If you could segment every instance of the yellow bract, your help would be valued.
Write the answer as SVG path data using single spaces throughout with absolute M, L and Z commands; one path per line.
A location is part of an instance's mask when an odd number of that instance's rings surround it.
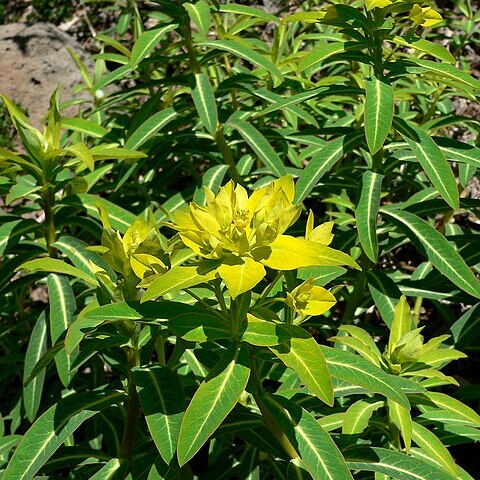
M 415 4 L 410 11 L 409 18 L 417 24 L 426 27 L 430 27 L 435 25 L 443 21 L 443 19 L 441 15 L 430 7 L 419 7 L 421 5 Z
M 302 316 L 313 315 L 320 315 L 324 313 L 334 306 L 337 301 L 331 292 L 321 287 L 315 285 L 314 279 L 309 279 L 304 282 L 293 290 L 291 293 L 287 293 L 286 303 L 300 315 Z
M 395 2 L 391 0 L 365 0 L 365 6 L 368 11 L 369 11 L 375 8 L 383 8 L 390 5 Z
M 178 231 L 179 236 L 183 243 L 202 258 L 220 261 L 221 265 L 216 268 L 216 272 L 224 281 L 232 298 L 251 289 L 263 279 L 266 273 L 264 266 L 278 270 L 292 270 L 297 268 L 318 265 L 329 266 L 346 264 L 358 269 L 357 264 L 346 254 L 326 246 L 331 240 L 331 223 L 313 229 L 313 217 L 311 216 L 305 240 L 283 234 L 299 217 L 302 207 L 293 203 L 295 192 L 292 176 L 284 176 L 257 190 L 250 197 L 242 186 L 229 181 L 216 195 L 209 189 L 205 189 L 206 205 L 202 206 L 195 203 L 175 214 L 174 221 L 167 224 Z

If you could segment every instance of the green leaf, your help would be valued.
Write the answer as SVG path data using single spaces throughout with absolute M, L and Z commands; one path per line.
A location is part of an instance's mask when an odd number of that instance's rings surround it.
M 100 215 L 97 206 L 99 205 L 108 212 L 109 217 L 112 227 L 118 230 L 124 235 L 130 226 L 135 222 L 136 216 L 124 209 L 111 202 L 96 195 L 90 194 L 79 194 L 77 195 L 72 195 L 64 199 L 62 203 L 68 205 L 73 205 L 85 209 L 88 214 L 89 215 L 100 220 Z
M 171 106 L 154 114 L 147 119 L 134 131 L 130 134 L 125 143 L 125 147 L 129 149 L 137 149 L 156 134 L 160 130 L 173 120 L 177 116 L 177 112 Z
M 195 86 L 192 90 L 192 97 L 197 111 L 202 122 L 210 135 L 214 136 L 218 125 L 218 116 L 214 92 L 209 80 L 205 74 L 201 73 L 197 73 L 195 76 Z
M 333 405 L 333 389 L 326 361 L 315 339 L 307 332 L 303 328 L 292 325 L 284 325 L 283 327 L 290 332 L 291 339 L 287 342 L 277 346 L 271 346 L 270 349 L 286 366 L 293 369 L 298 375 L 304 385 L 308 388 L 310 392 L 318 397 L 328 405 Z
M 125 392 L 115 391 L 92 391 L 88 392 L 70 395 L 51 407 L 42 415 L 38 419 L 25 434 L 11 459 L 3 476 L 4 480 L 28 480 L 33 479 L 35 475 L 45 463 L 74 431 L 85 421 L 110 405 L 124 401 L 126 397 Z
M 205 342 L 231 338 L 232 334 L 230 326 L 226 321 L 210 313 L 201 313 L 195 312 L 180 315 L 170 320 L 168 324 L 171 331 L 176 335 L 186 340 L 201 343 Z
M 75 297 L 69 282 L 67 278 L 53 274 L 50 274 L 47 278 L 47 282 L 50 306 L 49 311 L 50 331 L 52 344 L 55 344 L 59 338 L 68 328 L 73 321 L 73 316 L 76 309 Z M 72 359 L 65 350 L 61 350 L 55 357 L 55 361 L 59 377 L 63 385 L 67 387 L 71 380 L 70 370 Z
M 390 130 L 392 123 L 394 111 L 394 95 L 392 85 L 386 79 L 373 76 L 365 81 L 366 96 L 365 111 L 365 133 L 368 147 L 371 153 L 375 154 L 381 149 Z
M 368 286 L 377 308 L 385 324 L 390 328 L 394 318 L 395 306 L 400 299 L 401 293 L 394 281 L 384 273 L 379 271 L 367 271 Z
M 182 289 L 191 287 L 212 279 L 216 276 L 214 271 L 204 275 L 198 273 L 198 268 L 189 266 L 185 267 L 181 266 L 175 266 L 166 272 L 166 273 L 159 276 L 149 285 L 141 300 L 142 303 L 156 298 Z
M 210 40 L 208 41 L 197 42 L 197 46 L 201 47 L 204 46 L 228 52 L 246 60 L 260 68 L 262 68 L 277 78 L 281 78 L 282 74 L 274 64 L 256 51 L 243 45 L 238 42 L 231 40 Z
M 118 147 L 107 145 L 98 145 L 91 148 L 90 151 L 94 157 L 95 160 L 125 159 L 137 159 L 146 157 L 146 154 L 142 152 L 125 148 Z
M 475 411 L 458 400 L 448 395 L 441 393 L 427 391 L 420 395 L 415 394 L 411 396 L 412 400 L 418 403 L 430 406 L 435 406 L 439 408 L 456 414 L 480 428 L 480 416 Z
M 458 210 L 459 206 L 459 202 L 458 191 L 454 175 L 448 163 L 440 149 L 429 135 L 423 130 L 398 117 L 394 117 L 394 125 L 404 139 L 408 144 L 430 180 L 439 193 L 454 210 Z
M 376 264 L 378 255 L 378 244 L 376 228 L 377 228 L 377 218 L 380 201 L 383 175 L 367 170 L 362 177 L 362 183 L 360 195 L 356 209 L 356 215 L 358 234 L 361 243 L 366 256 Z
M 208 169 L 205 173 L 202 178 L 202 188 L 197 188 L 193 197 L 193 201 L 198 204 L 203 204 L 205 200 L 205 196 L 204 189 L 205 187 L 211 190 L 212 192 L 217 193 L 220 186 L 229 167 L 228 165 L 217 165 Z
M 77 158 L 84 163 L 86 167 L 90 169 L 90 171 L 94 171 L 94 160 L 91 152 L 85 144 L 80 142 L 66 148 L 65 151 Z
M 91 475 L 90 480 L 119 480 L 124 478 L 128 468 L 128 462 L 124 459 L 112 458 L 97 472 L 92 476 Z
M 81 118 L 74 117 L 76 118 L 61 117 L 61 123 L 62 127 L 69 130 L 85 134 L 92 137 L 97 138 L 102 138 L 110 132 L 105 128 L 92 121 Z
M 319 346 L 326 359 L 329 371 L 332 376 L 356 385 L 358 385 L 370 391 L 381 394 L 395 401 L 406 408 L 411 408 L 406 396 L 402 391 L 402 387 L 423 388 L 412 382 L 405 383 L 405 379 L 388 374 L 382 370 L 361 357 L 349 352 L 324 346 Z
M 207 36 L 208 34 L 211 22 L 210 8 L 208 4 L 203 0 L 199 0 L 195 4 L 187 3 L 182 5 L 187 11 L 189 16 L 192 21 L 198 28 L 200 32 L 203 36 Z
M 472 307 L 459 318 L 450 328 L 455 347 L 461 349 L 474 343 L 480 335 L 480 303 Z
M 157 365 L 149 368 L 137 368 L 133 369 L 135 382 L 143 412 L 151 435 L 164 461 L 169 464 L 175 455 L 180 428 L 185 408 L 185 399 L 181 382 L 178 375 L 165 366 Z
M 97 320 L 113 322 L 122 321 L 134 321 L 141 320 L 147 322 L 153 320 L 168 320 L 184 314 L 192 313 L 200 313 L 203 311 L 197 307 L 187 304 L 169 301 L 146 302 L 132 301 L 120 302 L 95 307 L 85 312 L 83 315 L 86 320 Z
M 411 416 L 410 411 L 397 403 L 387 398 L 388 411 L 389 417 L 391 421 L 400 431 L 404 442 L 406 453 L 409 453 L 410 451 L 412 436 L 412 420 Z
M 234 344 L 225 353 L 221 360 L 214 368 L 207 379 L 202 383 L 195 393 L 185 413 L 181 427 L 178 442 L 178 459 L 180 467 L 190 460 L 215 431 L 235 405 L 246 386 L 250 375 L 246 346 L 240 347 Z
M 451 244 L 447 241 L 445 237 L 429 224 L 415 215 L 409 212 L 392 209 L 382 209 L 381 213 L 397 221 L 404 232 L 419 249 L 424 251 L 427 257 L 434 266 L 444 275 L 456 285 L 463 290 L 476 298 L 480 298 L 480 283 L 462 258 Z
M 391 325 L 388 346 L 388 352 L 391 356 L 401 338 L 411 331 L 413 326 L 411 311 L 405 296 L 402 296 L 397 304 L 395 308 L 393 321 Z
M 372 402 L 372 401 L 359 400 L 352 404 L 341 418 L 342 424 L 342 433 L 352 435 L 362 433 L 367 427 L 373 413 L 384 405 L 383 401 Z
M 300 175 L 296 184 L 296 188 L 295 203 L 300 203 L 307 197 L 322 177 L 337 161 L 341 159 L 344 154 L 349 151 L 357 145 L 363 136 L 362 132 L 356 132 L 330 141 L 312 158 L 307 166 Z
M 25 356 L 23 379 L 24 383 L 31 374 L 34 367 L 47 350 L 47 328 L 45 312 L 42 312 L 38 318 L 36 323 L 32 331 Z M 27 418 L 31 423 L 35 418 L 40 405 L 45 375 L 45 370 L 42 370 L 31 382 L 28 386 L 24 387 L 23 394 L 23 401 Z
M 317 45 L 315 49 L 309 52 L 303 57 L 298 66 L 298 73 L 299 73 L 316 66 L 321 62 L 334 55 L 344 52 L 353 48 L 358 48 L 361 46 L 357 43 L 349 42 L 334 42 Z M 307 72 L 312 74 L 315 72 Z
M 457 84 L 459 83 L 480 91 L 480 81 L 476 79 L 467 73 L 457 68 L 453 65 L 420 59 L 414 59 L 413 62 L 434 74 L 436 78 L 440 77 L 444 77 L 452 81 Z
M 480 167 L 480 148 L 470 144 L 443 137 L 432 137 L 435 142 L 440 148 L 448 160 L 449 159 L 458 162 L 464 162 L 469 165 L 475 167 Z
M 235 121 L 228 124 L 237 130 L 247 143 L 254 151 L 270 171 L 278 177 L 280 177 L 286 174 L 285 166 L 279 156 L 274 150 L 266 138 L 252 125 L 240 119 L 235 119 Z
M 293 447 L 298 453 L 305 466 L 314 479 L 321 480 L 353 480 L 342 455 L 340 451 L 330 436 L 320 425 L 310 413 L 286 398 L 276 395 L 263 395 L 262 400 L 275 420 L 279 425 Z
M 349 450 L 346 456 L 348 467 L 353 470 L 371 471 L 381 473 L 389 476 L 397 480 L 453 480 L 452 476 L 428 463 L 416 458 L 391 450 L 381 448 L 361 446 L 354 449 Z
M 273 14 L 269 13 L 262 9 L 244 5 L 232 3 L 227 4 L 223 4 L 219 5 L 219 11 L 226 13 L 232 13 L 254 17 L 263 19 L 268 22 L 279 23 L 279 19 Z
M 457 478 L 458 470 L 454 460 L 447 449 L 442 443 L 436 435 L 426 428 L 413 421 L 412 439 L 424 452 L 442 468 Z
M 83 271 L 66 263 L 61 260 L 50 258 L 39 258 L 26 262 L 15 270 L 31 271 L 38 271 L 70 275 L 82 280 L 89 284 L 98 286 L 98 281 L 92 276 L 87 274 Z
M 453 65 L 457 64 L 454 56 L 444 47 L 438 44 L 419 37 L 401 36 L 392 36 L 394 37 L 387 39 L 397 45 L 405 46 L 423 52 L 427 53 L 437 58 Z
M 248 321 L 244 329 L 241 333 L 239 340 L 257 346 L 265 346 L 272 347 L 289 341 L 292 335 L 288 327 L 284 325 L 257 319 L 248 314 L 247 319 Z
M 142 33 L 134 43 L 130 56 L 130 64 L 131 68 L 135 68 L 144 59 L 150 54 L 167 33 L 178 27 L 178 25 L 174 24 L 161 27 L 153 28 Z

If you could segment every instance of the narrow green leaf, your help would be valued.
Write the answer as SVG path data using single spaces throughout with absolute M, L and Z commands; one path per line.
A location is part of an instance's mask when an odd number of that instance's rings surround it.
M 436 435 L 426 428 L 413 421 L 412 439 L 424 452 L 449 473 L 456 477 L 458 474 L 458 469 L 454 461 L 447 448 L 442 443 Z
M 356 215 L 358 234 L 361 243 L 366 256 L 376 264 L 378 256 L 378 244 L 376 228 L 377 228 L 377 218 L 380 202 L 382 183 L 384 176 L 378 173 L 367 171 L 362 175 L 362 183 L 360 195 L 356 209 Z
M 200 118 L 210 135 L 214 136 L 218 125 L 218 117 L 215 97 L 213 89 L 207 76 L 202 73 L 197 73 L 195 76 L 195 86 L 192 90 L 192 98 Z
M 97 206 L 98 205 L 102 206 L 108 213 L 112 227 L 120 231 L 123 235 L 134 222 L 136 218 L 135 215 L 111 202 L 96 195 L 90 194 L 79 194 L 77 195 L 72 195 L 64 199 L 62 203 L 68 205 L 73 205 L 77 207 L 82 208 L 91 216 L 98 219 L 100 218 Z
M 294 448 L 298 453 L 305 466 L 315 480 L 354 480 L 340 451 L 330 436 L 320 425 L 310 413 L 286 398 L 276 395 L 264 395 L 262 399 L 271 414 L 279 425 Z
M 280 345 L 270 347 L 270 350 L 288 367 L 292 368 L 299 376 L 303 384 L 315 395 L 328 405 L 333 405 L 333 389 L 326 361 L 315 339 L 307 332 L 303 328 L 292 325 L 284 325 L 284 328 L 288 330 L 291 336 L 289 341 Z
M 123 479 L 126 473 L 128 468 L 128 464 L 124 459 L 112 458 L 97 472 L 92 476 L 91 475 L 90 480 L 118 480 Z
M 368 147 L 371 153 L 375 154 L 381 149 L 390 130 L 392 123 L 394 111 L 394 95 L 392 85 L 386 79 L 373 76 L 365 81 L 366 94 L 365 113 L 365 133 Z
M 194 313 L 186 313 L 178 316 L 172 319 L 168 322 L 168 326 L 173 333 L 187 341 L 191 341 L 201 343 L 205 342 L 231 338 L 232 334 L 230 326 L 223 320 L 217 316 L 205 312 L 201 313 L 196 312 Z
M 238 348 L 234 343 L 225 353 L 221 360 L 214 368 L 207 379 L 203 382 L 195 393 L 185 413 L 181 427 L 178 442 L 178 459 L 180 466 L 188 462 L 215 431 L 227 415 L 234 407 L 245 388 L 249 379 L 250 371 L 246 346 Z
M 388 352 L 391 356 L 401 338 L 412 330 L 412 317 L 410 307 L 405 296 L 402 296 L 395 307 L 394 318 L 390 328 L 390 332 L 388 346 Z
M 461 349 L 474 343 L 480 335 L 480 303 L 472 307 L 459 318 L 450 328 L 455 347 Z
M 462 162 L 475 167 L 480 167 L 480 148 L 469 144 L 448 138 L 440 137 L 432 137 L 435 142 L 440 148 L 446 157 L 448 159 L 453 161 Z
M 125 147 L 133 150 L 137 149 L 169 123 L 177 116 L 177 112 L 171 106 L 154 114 L 147 119 L 134 131 L 130 134 L 125 143 Z
M 62 127 L 69 130 L 85 134 L 92 137 L 97 138 L 101 138 L 105 136 L 109 131 L 105 128 L 92 121 L 81 118 L 74 117 L 76 118 L 61 117 L 61 123 Z
M 427 257 L 434 266 L 444 275 L 456 285 L 463 290 L 476 298 L 480 298 L 480 283 L 465 262 L 452 245 L 448 242 L 444 236 L 428 223 L 410 212 L 392 209 L 382 209 L 382 214 L 397 221 L 404 232 L 419 249 L 424 251 Z
M 34 367 L 47 350 L 47 326 L 45 312 L 42 312 L 39 317 L 32 331 L 25 356 L 23 379 L 24 383 L 31 374 Z M 31 423 L 35 418 L 40 405 L 45 375 L 45 370 L 43 370 L 23 389 L 23 401 L 27 417 Z
M 83 271 L 60 260 L 51 258 L 39 258 L 26 262 L 15 270 L 34 271 L 38 271 L 70 275 L 83 280 L 87 283 L 93 285 L 98 286 L 98 281 L 92 276 L 87 274 Z
M 397 480 L 453 480 L 453 477 L 442 470 L 436 468 L 431 464 L 396 451 L 381 448 L 361 446 L 354 449 L 350 449 L 346 455 L 347 463 L 351 470 L 372 471 L 387 475 Z
M 272 173 L 279 177 L 286 174 L 285 166 L 279 156 L 274 150 L 266 138 L 252 125 L 240 119 L 235 119 L 235 121 L 228 124 L 237 130 L 247 143 L 254 151 L 262 161 L 266 167 L 270 169 Z
M 414 63 L 435 74 L 439 77 L 444 77 L 458 84 L 459 83 L 472 88 L 476 90 L 480 90 L 480 81 L 476 79 L 467 73 L 457 68 L 453 65 L 420 59 L 413 59 Z
M 200 0 L 195 3 L 186 3 L 182 5 L 187 11 L 189 16 L 192 21 L 198 28 L 200 32 L 203 36 L 207 36 L 208 34 L 211 22 L 210 7 L 204 0 Z
M 159 275 L 148 287 L 141 300 L 141 303 L 182 289 L 191 287 L 212 279 L 216 276 L 214 271 L 204 275 L 198 273 L 197 267 L 192 267 L 188 266 L 184 267 L 180 266 L 175 266 L 169 270 L 164 274 Z
M 76 307 L 75 297 L 67 277 L 51 274 L 47 277 L 47 282 L 49 298 L 49 311 L 50 331 L 52 344 L 55 344 L 59 338 L 68 328 L 72 322 Z M 64 386 L 67 387 L 71 380 L 70 370 L 72 360 L 70 355 L 65 351 L 61 349 L 55 357 L 55 361 L 59 377 Z
M 430 180 L 439 193 L 454 210 L 458 210 L 459 206 L 459 200 L 458 191 L 454 175 L 450 167 L 441 150 L 427 133 L 423 130 L 396 116 L 393 121 L 395 127 L 408 144 Z
M 92 391 L 84 393 L 70 395 L 51 407 L 42 415 L 38 419 L 25 434 L 11 459 L 3 476 L 3 480 L 28 480 L 33 479 L 36 473 L 64 442 L 82 423 L 110 405 L 124 401 L 126 393 L 118 391 Z
M 217 165 L 208 169 L 205 173 L 202 178 L 202 188 L 197 188 L 194 194 L 193 201 L 198 204 L 203 204 L 205 200 L 205 196 L 204 189 L 205 187 L 211 190 L 216 194 L 222 182 L 229 167 L 228 165 Z
M 229 52 L 250 62 L 260 68 L 262 68 L 277 78 L 281 78 L 282 74 L 274 64 L 256 51 L 243 45 L 238 42 L 231 40 L 211 40 L 207 41 L 197 42 L 197 47 L 205 46 Z
M 350 406 L 342 417 L 342 434 L 361 434 L 367 427 L 373 413 L 384 405 L 384 401 L 370 402 L 372 401 L 359 400 Z
M 356 132 L 328 142 L 310 161 L 306 168 L 301 173 L 296 184 L 296 189 L 295 202 L 300 203 L 308 196 L 322 176 L 339 160 L 340 160 L 345 153 L 349 151 L 357 145 L 363 136 L 362 132 Z
M 255 319 L 252 319 L 250 315 L 247 315 L 248 322 L 244 329 L 240 335 L 240 340 L 256 346 L 266 346 L 271 347 L 288 342 L 291 338 L 292 334 L 288 327 L 283 325 L 272 322 Z
M 135 68 L 144 59 L 150 54 L 167 33 L 178 27 L 179 26 L 175 24 L 154 28 L 142 33 L 134 43 L 130 56 L 130 64 L 131 68 Z
M 395 401 L 406 408 L 411 408 L 406 396 L 402 391 L 402 385 L 406 385 L 404 379 L 390 375 L 361 357 L 349 352 L 324 346 L 319 346 L 325 356 L 330 373 L 332 376 L 356 385 L 358 385 L 370 391 L 381 394 Z M 407 382 L 414 387 L 416 385 L 412 382 Z
M 404 442 L 406 453 L 409 453 L 411 445 L 412 435 L 412 419 L 410 413 L 410 411 L 397 403 L 387 398 L 388 411 L 389 417 L 391 421 L 400 431 Z
M 148 368 L 134 368 L 134 378 L 143 412 L 151 435 L 164 461 L 169 464 L 175 455 L 180 428 L 185 408 L 185 399 L 181 382 L 178 375 L 165 366 L 158 365 Z
M 379 271 L 371 271 L 367 273 L 368 287 L 373 298 L 376 306 L 385 324 L 390 328 L 394 317 L 395 306 L 400 299 L 401 293 L 394 281 L 384 273 Z
M 268 22 L 279 23 L 279 19 L 274 15 L 260 8 L 257 8 L 245 5 L 238 4 L 232 3 L 227 4 L 223 4 L 219 5 L 219 11 L 226 13 L 232 13 L 254 17 L 261 18 Z
M 389 38 L 389 41 L 391 41 L 397 45 L 405 46 L 423 52 L 427 53 L 437 58 L 453 65 L 457 64 L 454 56 L 444 47 L 438 44 L 419 37 L 401 36 L 394 36 L 393 38 Z
M 332 56 L 346 51 L 353 48 L 358 48 L 361 46 L 357 43 L 341 42 L 333 42 L 331 43 L 325 43 L 321 45 L 317 45 L 315 49 L 307 53 L 301 60 L 298 66 L 298 73 L 299 73 L 316 66 L 321 62 Z

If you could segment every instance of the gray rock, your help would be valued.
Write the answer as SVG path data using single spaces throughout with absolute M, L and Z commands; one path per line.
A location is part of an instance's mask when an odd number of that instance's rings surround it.
M 66 49 L 68 47 L 75 51 L 86 62 L 91 72 L 92 62 L 83 51 L 79 43 L 50 23 L 38 23 L 30 26 L 23 23 L 15 23 L 0 26 L 0 93 L 5 94 L 28 111 L 31 122 L 38 127 L 49 106 L 49 98 L 58 84 L 62 84 L 62 102 L 73 97 L 73 89 L 76 85 L 83 84 L 80 72 Z M 75 114 L 75 107 L 71 107 L 70 111 L 66 110 L 62 113 L 68 116 Z

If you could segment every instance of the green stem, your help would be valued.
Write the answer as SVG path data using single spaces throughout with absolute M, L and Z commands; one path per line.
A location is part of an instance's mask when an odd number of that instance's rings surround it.
M 55 200 L 53 188 L 51 184 L 47 184 L 43 187 L 41 196 L 45 219 L 44 223 L 45 227 L 45 237 L 48 255 L 53 258 L 57 258 L 57 253 L 56 249 L 52 245 L 56 240 L 55 216 L 54 215 L 54 204 Z
M 120 458 L 125 459 L 130 463 L 135 443 L 137 429 L 141 411 L 140 408 L 140 404 L 133 376 L 132 368 L 140 365 L 140 351 L 135 347 L 130 347 L 127 351 L 128 373 L 128 394 L 129 396 L 127 408 L 127 412 L 119 455 Z
M 239 184 L 243 184 L 244 183 L 237 170 L 233 155 L 224 135 L 224 128 L 221 123 L 218 127 L 214 137 L 215 141 L 224 161 L 228 166 L 228 170 L 230 178 L 235 182 Z
M 261 412 L 267 427 L 284 449 L 287 454 L 293 459 L 300 457 L 296 451 L 264 403 L 262 397 L 264 393 L 262 384 L 258 372 L 257 361 L 253 353 L 251 356 L 251 374 L 250 379 L 252 380 L 253 388 L 253 396 Z
M 362 300 L 365 286 L 366 284 L 366 278 L 365 267 L 360 271 L 358 272 L 355 278 L 354 287 L 352 292 L 348 298 L 346 307 L 343 315 L 342 324 L 346 325 L 353 323 L 355 316 L 355 312 Z

